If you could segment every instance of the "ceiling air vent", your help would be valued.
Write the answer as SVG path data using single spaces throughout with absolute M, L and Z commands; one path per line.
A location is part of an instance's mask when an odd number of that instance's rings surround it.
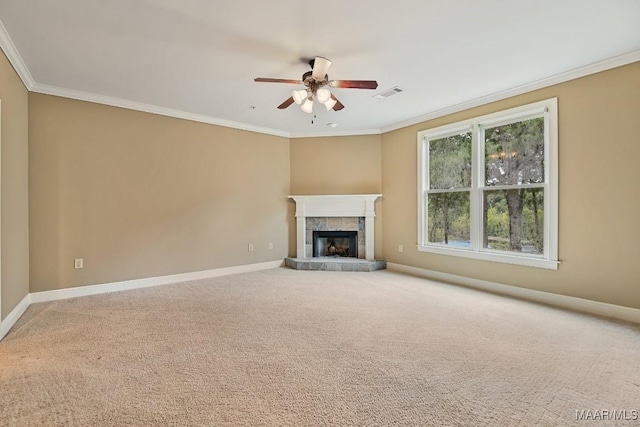
M 379 99 L 383 99 L 389 97 L 398 93 L 403 92 L 403 89 L 400 88 L 396 86 L 384 92 L 382 92 L 373 96 L 375 98 Z

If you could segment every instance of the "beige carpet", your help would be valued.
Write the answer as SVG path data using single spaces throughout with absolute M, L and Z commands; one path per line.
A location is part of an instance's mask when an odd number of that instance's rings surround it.
M 48 425 L 116 426 L 189 425 L 212 426 L 491 426 L 638 425 L 640 421 L 576 421 L 576 410 L 626 410 L 627 419 L 640 407 L 640 327 L 624 324 L 384 271 L 371 273 L 309 272 L 282 268 L 194 282 L 32 305 L 0 345 L 0 425 L 23 426 Z

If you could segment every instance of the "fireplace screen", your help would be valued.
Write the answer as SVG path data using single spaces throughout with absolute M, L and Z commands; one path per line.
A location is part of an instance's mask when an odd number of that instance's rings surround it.
M 357 257 L 357 231 L 313 231 L 313 257 Z

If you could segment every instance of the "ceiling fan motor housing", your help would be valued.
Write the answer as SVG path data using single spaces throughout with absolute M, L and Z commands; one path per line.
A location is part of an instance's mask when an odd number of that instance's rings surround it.
M 321 80 L 317 80 L 316 78 L 312 76 L 312 72 L 310 71 L 303 74 L 302 79 L 303 84 L 308 87 L 311 92 L 315 94 L 318 89 L 328 84 L 328 75 L 325 75 L 325 78 Z

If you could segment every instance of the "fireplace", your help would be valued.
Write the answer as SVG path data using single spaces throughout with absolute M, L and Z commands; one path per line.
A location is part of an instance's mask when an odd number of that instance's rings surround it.
M 375 201 L 382 195 L 378 194 L 361 194 L 359 195 L 310 195 L 288 196 L 296 201 L 296 258 L 290 257 L 285 258 L 285 266 L 299 270 L 344 271 L 374 271 L 386 268 L 386 261 L 374 259 Z
M 360 194 L 358 195 L 310 195 L 288 196 L 296 201 L 296 255 L 298 260 L 313 259 L 313 231 L 356 231 L 356 242 L 354 249 L 356 254 L 353 258 L 374 261 L 374 245 L 375 239 L 374 234 L 375 202 L 382 194 Z M 344 264 L 343 260 L 338 264 Z
M 313 231 L 313 257 L 349 257 L 358 258 L 358 238 L 357 231 Z

